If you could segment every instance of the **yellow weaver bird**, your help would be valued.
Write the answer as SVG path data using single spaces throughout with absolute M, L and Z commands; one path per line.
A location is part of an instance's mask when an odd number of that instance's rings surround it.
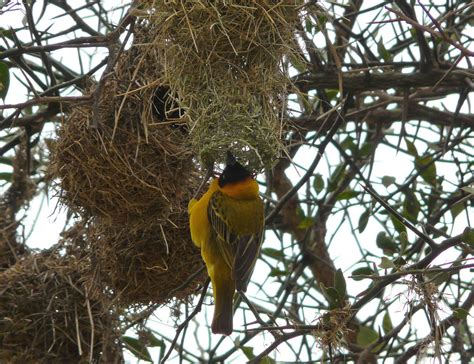
M 226 167 L 218 178 L 211 181 L 209 188 L 199 200 L 192 199 L 188 207 L 191 235 L 194 244 L 201 249 L 201 254 L 207 268 L 208 273 L 212 283 L 215 306 L 213 319 L 211 327 L 213 333 L 218 334 L 230 335 L 233 330 L 233 298 L 235 290 L 245 292 L 258 256 L 262 240 L 264 224 L 264 205 L 258 193 L 259 189 L 256 181 L 245 167 L 238 163 L 232 154 L 228 151 Z

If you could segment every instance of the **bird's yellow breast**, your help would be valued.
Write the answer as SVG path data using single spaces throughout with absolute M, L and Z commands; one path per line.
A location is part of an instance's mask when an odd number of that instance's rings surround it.
M 198 200 L 191 200 L 188 207 L 188 211 L 190 218 L 190 227 L 192 240 L 197 247 L 205 246 L 209 242 L 212 230 L 208 217 L 208 207 L 210 199 L 216 191 L 220 191 L 225 195 L 231 198 L 223 205 L 224 214 L 233 224 L 234 231 L 240 234 L 252 234 L 259 230 L 263 212 L 263 204 L 258 196 L 258 184 L 254 179 L 250 178 L 242 183 L 230 184 L 223 187 L 219 187 L 217 178 L 212 181 L 206 193 Z
M 188 206 L 188 210 L 190 223 L 190 227 L 191 237 L 194 243 L 198 248 L 206 244 L 210 237 L 211 233 L 211 228 L 210 223 L 208 219 L 208 215 L 207 210 L 210 198 L 211 198 L 214 192 L 218 190 L 217 180 L 213 180 L 209 188 L 205 194 L 198 200 L 192 199 Z

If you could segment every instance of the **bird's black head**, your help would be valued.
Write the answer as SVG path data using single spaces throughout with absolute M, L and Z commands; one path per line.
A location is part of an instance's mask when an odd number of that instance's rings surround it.
M 250 172 L 242 165 L 236 160 L 232 153 L 228 151 L 227 154 L 226 166 L 219 178 L 218 181 L 219 186 L 222 187 L 228 184 L 237 182 L 242 181 L 252 176 Z

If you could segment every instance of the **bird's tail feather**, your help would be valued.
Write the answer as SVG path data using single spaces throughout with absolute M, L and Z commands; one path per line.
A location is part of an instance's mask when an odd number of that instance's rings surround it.
M 214 315 L 211 327 L 214 334 L 230 335 L 233 330 L 233 298 L 235 290 L 235 284 L 231 281 L 217 283 L 213 284 L 215 303 Z

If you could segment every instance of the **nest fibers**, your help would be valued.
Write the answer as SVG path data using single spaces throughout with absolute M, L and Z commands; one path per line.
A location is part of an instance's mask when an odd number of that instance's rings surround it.
M 155 36 L 152 46 L 156 51 L 163 70 L 162 82 L 170 86 L 177 96 L 181 105 L 188 113 L 193 146 L 206 166 L 215 161 L 223 162 L 226 150 L 230 150 L 242 160 L 249 161 L 250 169 L 259 170 L 263 166 L 269 166 L 277 155 L 281 147 L 280 134 L 282 126 L 280 120 L 285 102 L 285 92 L 288 88 L 288 81 L 283 72 L 282 62 L 289 57 L 298 57 L 294 45 L 295 30 L 299 22 L 299 10 L 304 5 L 303 1 L 282 1 L 270 0 L 258 1 L 242 0 L 214 1 L 210 0 L 190 1 L 177 0 L 173 1 L 163 0 L 148 1 L 142 0 L 135 14 L 149 20 L 150 27 L 155 27 Z
M 164 88 L 155 81 L 163 74 L 156 65 L 156 55 L 154 50 L 138 46 L 150 40 L 150 33 L 138 27 L 133 46 L 119 60 L 114 75 L 109 77 L 97 96 L 93 94 L 98 100 L 93 106 L 76 107 L 65 120 L 58 131 L 58 138 L 52 149 L 51 175 L 58 177 L 62 203 L 85 217 L 98 217 L 123 224 L 132 216 L 152 216 L 159 221 L 165 221 L 170 213 L 180 212 L 183 199 L 188 199 L 195 187 L 197 175 L 188 143 L 187 131 L 179 126 L 184 122 L 179 113 L 174 121 L 165 120 Z
M 119 353 L 114 330 L 114 318 L 102 301 L 90 299 L 83 283 L 84 271 L 90 269 L 88 261 L 71 255 L 61 256 L 57 250 L 53 252 L 30 255 L 0 274 L 0 362 L 33 362 L 37 363 L 64 362 L 115 362 Z
M 168 99 L 168 87 L 157 82 L 161 75 L 154 49 L 141 45 L 150 43 L 154 35 L 147 28 L 137 23 L 132 47 L 121 56 L 113 75 L 109 76 L 94 105 L 77 107 L 66 119 L 58 131 L 58 139 L 52 149 L 51 174 L 59 180 L 62 202 L 74 211 L 80 213 L 88 223 L 87 248 L 93 252 L 95 275 L 92 281 L 95 285 L 94 297 L 111 294 L 123 305 L 147 303 L 163 303 L 174 297 L 183 298 L 195 289 L 197 282 L 192 280 L 189 285 L 181 286 L 202 265 L 199 251 L 190 240 L 185 206 L 200 182 L 188 143 L 188 132 L 184 126 L 186 117 Z
M 126 226 L 110 225 L 106 223 L 96 222 L 92 227 L 89 239 L 91 243 L 95 262 L 94 285 L 102 290 L 98 293 L 111 291 L 116 299 L 120 306 L 154 303 L 158 304 L 167 303 L 172 298 L 183 299 L 195 292 L 199 284 L 203 282 L 206 276 L 204 271 L 198 273 L 203 265 L 199 252 L 192 244 L 189 231 L 187 213 L 171 215 L 168 221 L 157 225 L 154 221 L 144 220 L 130 221 Z
M 188 196 L 192 182 L 192 173 L 191 156 L 183 150 L 181 133 L 168 127 L 148 129 L 147 138 L 140 126 L 128 125 L 103 125 L 96 129 L 90 127 L 92 111 L 90 107 L 82 107 L 74 110 L 63 126 L 58 130 L 58 140 L 53 151 L 53 173 L 60 178 L 61 196 L 63 203 L 85 216 L 98 216 L 118 223 L 125 222 L 132 216 L 153 216 L 157 219 L 165 221 L 170 213 L 180 210 L 181 201 Z
M 20 257 L 29 253 L 25 244 L 21 243 L 17 235 L 17 230 L 21 223 L 16 220 L 16 215 L 21 208 L 27 207 L 29 202 L 34 196 L 36 192 L 36 184 L 29 178 L 28 171 L 27 143 L 26 137 L 21 140 L 20 145 L 13 160 L 13 167 L 12 180 L 9 187 L 0 198 L 0 271 L 4 270 L 15 263 Z

